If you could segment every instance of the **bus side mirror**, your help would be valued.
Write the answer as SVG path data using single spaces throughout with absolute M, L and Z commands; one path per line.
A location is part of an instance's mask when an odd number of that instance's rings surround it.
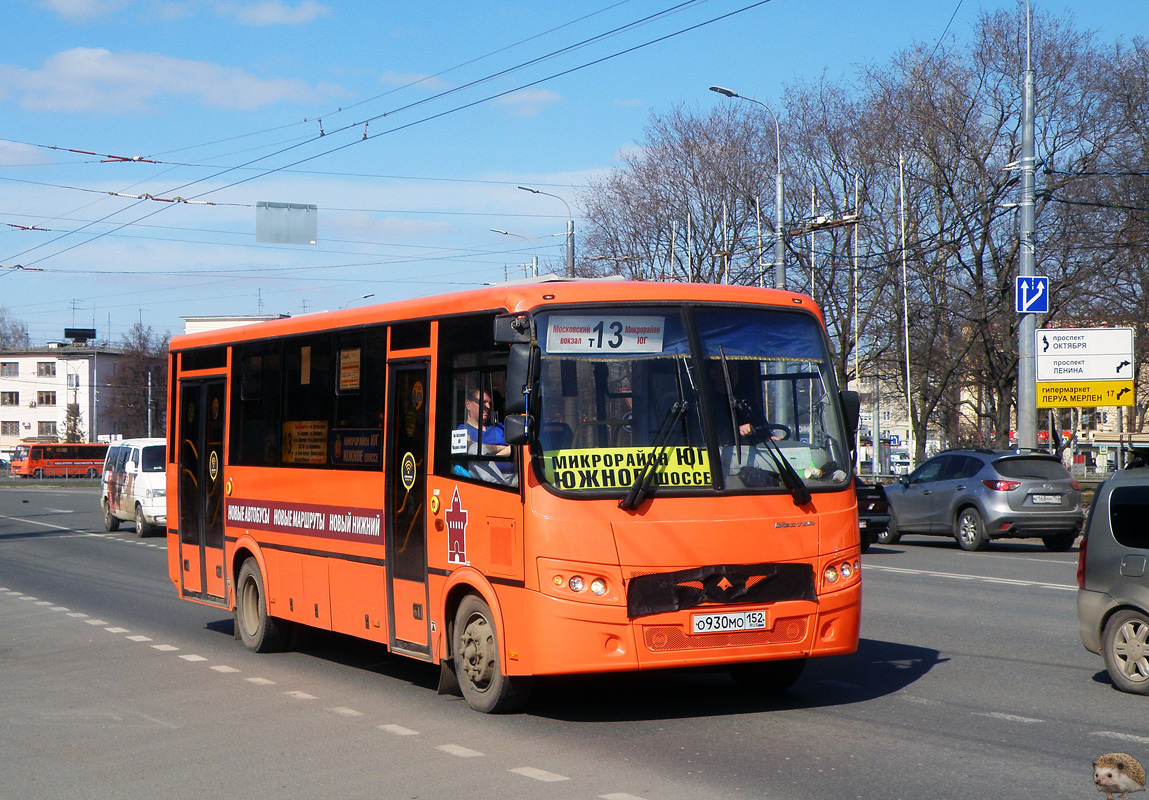
M 844 420 L 851 439 L 854 439 L 859 428 L 860 412 L 860 396 L 857 391 L 849 390 L 841 390 L 839 393 L 842 410 L 845 418 Z
M 505 414 L 520 414 L 527 412 L 527 400 L 532 376 L 536 374 L 539 360 L 537 349 L 528 343 L 518 343 L 510 345 L 505 383 L 506 390 L 505 407 Z
M 532 320 L 527 314 L 509 314 L 499 316 L 494 319 L 493 338 L 495 343 L 503 344 L 530 343 L 533 337 L 533 329 Z
M 519 445 L 526 444 L 528 440 L 528 433 L 530 425 L 530 416 L 526 414 L 513 414 L 504 417 L 503 423 L 505 440 L 508 445 Z

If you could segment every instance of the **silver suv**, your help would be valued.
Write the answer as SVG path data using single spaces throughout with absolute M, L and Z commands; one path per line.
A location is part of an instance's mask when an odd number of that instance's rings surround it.
M 1049 550 L 1062 553 L 1071 547 L 1079 534 L 1083 518 L 1079 485 L 1054 455 L 1030 452 L 973 449 L 946 451 L 928 460 L 910 474 L 885 487 L 891 510 L 891 520 L 886 535 L 877 537 L 880 543 L 891 544 L 907 533 L 953 536 L 964 550 L 983 550 L 991 539 L 1040 537 Z
M 1114 685 L 1123 691 L 1149 695 L 1149 571 L 1146 567 L 1149 556 L 1149 527 L 1145 523 L 1149 510 L 1149 452 L 1135 451 L 1135 460 L 1131 468 L 1120 470 L 1099 487 L 1090 506 L 1089 518 L 1079 550 L 1077 610 L 1080 636 L 1085 648 L 1091 652 L 1101 654 Z

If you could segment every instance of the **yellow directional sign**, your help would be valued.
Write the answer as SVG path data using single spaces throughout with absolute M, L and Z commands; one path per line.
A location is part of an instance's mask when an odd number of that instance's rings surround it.
M 1037 408 L 1043 408 L 1132 406 L 1134 402 L 1133 380 L 1092 380 L 1089 381 L 1037 382 Z

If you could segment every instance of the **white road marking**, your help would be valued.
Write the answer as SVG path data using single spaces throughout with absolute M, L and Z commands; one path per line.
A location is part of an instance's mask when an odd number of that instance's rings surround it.
M 451 744 L 439 745 L 437 749 L 449 754 L 464 758 L 476 757 L 483 756 L 483 753 L 459 745 Z
M 1138 736 L 1134 735 L 1111 731 L 1094 731 L 1091 735 L 1108 738 L 1111 738 L 1123 741 L 1130 741 L 1142 744 L 1149 744 L 1149 737 Z
M 90 625 L 97 626 L 104 626 L 109 625 L 109 622 L 105 620 L 95 619 L 86 619 L 85 622 Z
M 109 633 L 121 634 L 129 632 L 127 629 L 120 627 L 109 627 L 104 629 Z
M 66 607 L 58 606 L 52 606 L 49 610 L 60 612 L 65 612 L 70 610 Z
M 230 666 L 224 665 L 218 665 L 210 667 L 213 670 L 222 673 L 236 673 L 240 671 L 239 669 Z
M 156 645 L 152 645 L 153 648 L 164 652 L 168 652 L 177 651 L 181 648 L 168 644 L 158 644 Z
M 363 716 L 362 712 L 346 707 L 335 707 L 327 709 L 339 715 L 349 717 L 354 717 Z
M 1007 579 L 965 574 L 940 572 L 932 570 L 923 570 L 882 565 L 865 564 L 862 569 L 944 578 L 958 580 L 970 580 L 1001 584 L 1038 587 L 1064 591 L 1071 591 L 1076 592 L 1079 588 L 1074 584 L 1058 584 L 1045 582 Z
M 407 736 L 418 735 L 417 731 L 395 724 L 386 724 L 378 726 L 379 729 L 394 735 Z
M 317 697 L 301 691 L 287 691 L 285 694 L 299 700 L 315 700 Z
M 543 782 L 555 782 L 569 780 L 567 776 L 560 775 L 531 767 L 510 768 L 510 772 L 517 774 Z
M 88 616 L 86 613 L 80 612 L 72 612 L 68 614 L 68 616 L 79 619 L 80 618 L 84 618 Z
M 266 686 L 275 685 L 275 682 L 265 678 L 259 677 L 253 677 L 245 679 L 246 681 L 257 685 Z
M 128 640 L 141 643 L 153 641 L 151 638 L 143 635 L 135 635 L 126 637 Z
M 1012 722 L 1027 724 L 1035 724 L 1044 722 L 1044 720 L 1019 716 L 1000 712 L 971 712 L 975 716 L 980 716 Z
M 178 656 L 182 659 L 191 662 L 202 662 L 207 660 L 207 658 L 198 655 L 192 654 Z
M 613 793 L 611 794 L 601 795 L 599 800 L 645 800 L 645 798 L 624 793 Z

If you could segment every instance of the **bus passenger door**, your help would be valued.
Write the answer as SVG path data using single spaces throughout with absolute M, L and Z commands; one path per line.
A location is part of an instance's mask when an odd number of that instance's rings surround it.
M 224 483 L 223 444 L 226 414 L 224 378 L 180 382 L 178 515 L 182 595 L 224 603 L 226 588 L 223 547 L 224 543 Z
M 425 361 L 389 364 L 388 384 L 390 391 L 387 407 L 386 499 L 385 504 L 386 526 L 387 601 L 391 650 L 430 660 L 430 640 L 427 585 L 426 474 L 428 439 L 428 365 Z

